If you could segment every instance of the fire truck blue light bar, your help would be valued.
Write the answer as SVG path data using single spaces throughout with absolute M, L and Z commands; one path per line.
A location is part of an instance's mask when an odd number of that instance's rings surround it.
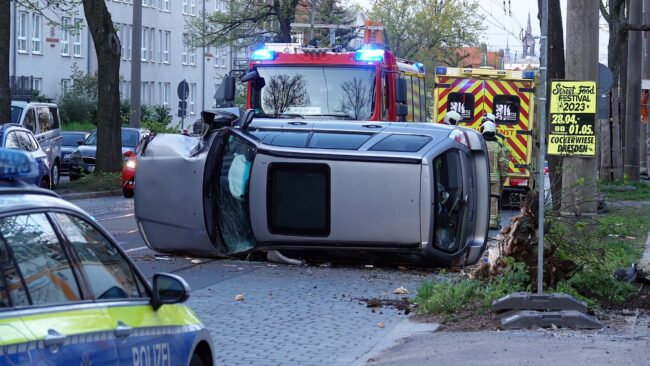
M 251 60 L 257 61 L 274 60 L 276 56 L 276 52 L 271 50 L 265 49 L 261 49 L 254 51 L 251 55 Z
M 383 61 L 384 59 L 384 50 L 378 49 L 369 49 L 365 50 L 360 50 L 355 52 L 355 60 L 358 61 L 369 61 L 367 62 L 376 61 Z

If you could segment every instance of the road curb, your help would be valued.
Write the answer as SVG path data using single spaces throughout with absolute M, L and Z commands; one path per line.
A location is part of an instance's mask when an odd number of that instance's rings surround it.
M 111 191 L 105 191 L 87 192 L 60 194 L 60 197 L 66 200 L 75 200 L 93 198 L 105 197 L 118 196 L 122 195 L 122 190 L 113 190 Z
M 402 340 L 417 335 L 422 334 L 433 333 L 439 328 L 440 324 L 436 323 L 422 322 L 417 322 L 410 319 L 406 318 L 395 325 L 392 330 L 378 342 L 376 343 L 374 347 L 354 361 L 350 366 L 362 366 L 367 364 L 370 360 L 379 356 L 384 351 L 388 349 L 399 345 Z

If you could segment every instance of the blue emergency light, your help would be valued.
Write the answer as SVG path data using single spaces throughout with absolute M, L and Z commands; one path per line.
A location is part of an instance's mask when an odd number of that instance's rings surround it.
M 251 55 L 251 60 L 260 61 L 274 60 L 276 56 L 276 52 L 271 50 L 265 49 L 261 49 L 254 51 Z
M 365 61 L 369 62 L 376 61 L 384 61 L 384 50 L 380 49 L 366 49 L 364 50 L 360 50 L 356 51 L 354 57 L 356 61 Z
M 533 71 L 524 71 L 523 74 L 523 78 L 526 79 L 534 79 L 535 77 L 535 72 Z
M 446 75 L 447 68 L 445 67 L 438 66 L 437 68 L 436 66 L 436 72 L 434 72 L 438 75 Z
M 34 157 L 27 153 L 22 151 L 10 149 L 0 148 L 0 180 L 9 180 L 31 178 L 38 176 L 39 172 L 37 161 Z
M 425 67 L 423 63 L 417 62 L 413 65 L 418 69 L 419 72 L 424 73 L 425 73 Z

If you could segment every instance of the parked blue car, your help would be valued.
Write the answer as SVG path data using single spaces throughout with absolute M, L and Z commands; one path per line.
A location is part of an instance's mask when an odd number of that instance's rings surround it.
M 51 188 L 51 179 L 49 162 L 47 154 L 42 149 L 31 131 L 17 124 L 9 123 L 0 125 L 0 148 L 12 149 L 26 151 L 36 160 L 38 167 L 38 175 L 22 178 L 20 179 L 27 183 L 32 184 L 49 189 Z

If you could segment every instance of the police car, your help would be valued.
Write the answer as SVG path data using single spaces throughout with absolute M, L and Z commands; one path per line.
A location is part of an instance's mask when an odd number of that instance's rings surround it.
M 21 151 L 0 149 L 0 365 L 197 365 L 213 365 L 213 354 L 210 336 L 195 313 L 182 304 L 189 296 L 189 287 L 183 279 L 174 275 L 161 273 L 154 275 L 151 286 L 106 231 L 99 226 L 89 215 L 74 205 L 57 197 L 53 192 L 24 184 L 18 181 L 32 175 L 36 165 L 34 158 Z

